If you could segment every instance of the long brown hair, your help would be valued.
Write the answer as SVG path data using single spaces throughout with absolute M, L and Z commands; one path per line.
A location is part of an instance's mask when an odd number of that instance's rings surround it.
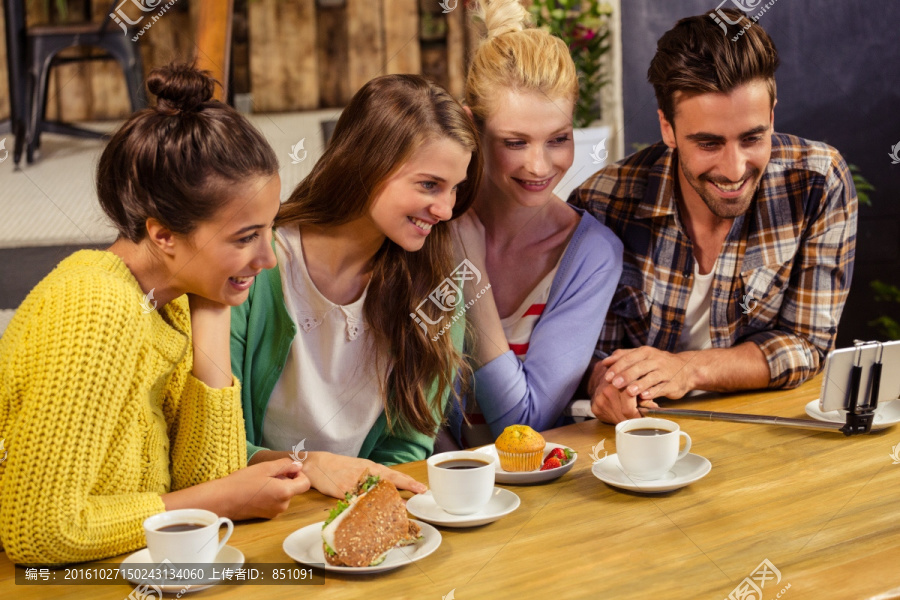
M 465 182 L 458 187 L 452 219 L 460 216 L 471 206 L 480 182 L 482 159 L 476 129 L 459 103 L 440 87 L 417 75 L 391 75 L 374 78 L 358 91 L 342 114 L 323 156 L 282 206 L 275 226 L 296 225 L 338 226 L 363 216 L 388 181 L 426 141 L 450 138 L 472 152 Z M 447 391 L 453 392 L 453 374 L 465 365 L 450 336 L 429 336 L 410 315 L 454 269 L 450 230 L 445 222 L 434 225 L 421 250 L 409 253 L 388 238 L 373 258 L 371 278 L 363 311 L 374 338 L 376 364 L 390 363 L 390 371 L 382 394 L 389 428 L 396 424 L 432 436 L 444 415 L 439 401 Z M 445 316 L 440 307 L 428 301 L 420 308 L 435 322 Z M 436 384 L 435 405 L 429 405 L 427 391 Z
M 741 11 L 730 8 L 682 19 L 659 39 L 656 52 L 648 71 L 648 81 L 653 85 L 658 104 L 668 122 L 674 126 L 675 103 L 674 96 L 677 91 L 691 94 L 708 93 L 728 93 L 741 85 L 760 78 L 766 82 L 773 107 L 776 99 L 775 72 L 779 64 L 778 52 L 771 38 L 758 23 L 754 23 Z M 716 15 L 719 11 L 726 16 L 729 23 L 736 24 L 744 31 L 740 39 L 733 41 Z
M 97 174 L 97 187 L 100 204 L 118 230 L 120 236 L 136 243 L 146 236 L 146 219 L 154 218 L 175 233 L 187 235 L 201 222 L 211 219 L 221 207 L 230 187 L 243 182 L 254 175 L 275 175 L 278 171 L 278 161 L 268 142 L 248 121 L 233 108 L 212 98 L 215 84 L 208 71 L 199 71 L 186 64 L 172 64 L 152 70 L 147 80 L 148 90 L 157 97 L 157 105 L 135 112 L 113 135 L 100 158 Z

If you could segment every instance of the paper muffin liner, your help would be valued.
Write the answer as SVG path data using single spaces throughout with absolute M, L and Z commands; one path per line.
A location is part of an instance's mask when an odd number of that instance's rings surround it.
M 509 452 L 497 450 L 501 467 L 504 471 L 511 472 L 516 472 L 533 471 L 539 469 L 542 463 L 543 449 L 531 452 Z

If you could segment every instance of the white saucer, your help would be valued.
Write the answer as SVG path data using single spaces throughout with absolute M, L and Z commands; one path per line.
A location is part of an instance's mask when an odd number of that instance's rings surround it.
M 149 585 L 157 588 L 164 593 L 194 592 L 207 589 L 221 582 L 223 579 L 208 579 L 195 584 L 183 585 L 158 585 L 150 581 L 144 581 L 137 579 L 133 579 L 127 576 L 127 571 L 121 568 L 151 569 L 157 566 L 153 561 L 147 547 L 130 555 L 120 563 L 120 574 L 126 579 L 137 585 Z M 234 570 L 243 566 L 245 561 L 243 553 L 236 548 L 226 545 L 220 550 L 211 566 L 220 572 L 226 568 Z
M 593 475 L 602 481 L 612 486 L 633 491 L 647 493 L 660 493 L 675 490 L 686 486 L 704 477 L 711 469 L 711 464 L 709 460 L 696 454 L 689 454 L 677 462 L 673 468 L 661 479 L 648 481 L 633 479 L 626 475 L 621 466 L 617 454 L 609 454 L 605 459 L 593 464 L 592 471 Z
M 523 484 L 538 483 L 552 480 L 562 476 L 572 468 L 578 456 L 574 450 L 564 445 L 549 442 L 545 445 L 542 462 L 554 448 L 570 449 L 573 453 L 571 460 L 566 464 L 560 467 L 543 471 L 538 470 L 523 472 L 509 472 L 502 469 L 498 461 L 496 465 L 495 482 L 506 484 Z M 492 444 L 475 450 L 498 458 L 496 447 Z
M 900 423 L 900 401 L 894 400 L 880 405 L 876 408 L 875 415 L 872 426 L 872 431 L 879 431 Z M 837 423 L 846 423 L 846 411 L 841 410 L 824 412 L 820 409 L 819 402 L 819 398 L 808 403 L 805 408 L 807 414 L 814 419 L 821 421 Z
M 518 508 L 520 504 L 520 499 L 514 492 L 501 488 L 494 488 L 494 492 L 488 504 L 476 513 L 465 515 L 456 515 L 448 513 L 437 505 L 430 490 L 424 493 L 414 496 L 407 501 L 407 509 L 413 516 L 436 525 L 448 527 L 471 527 L 483 525 L 497 520 L 509 514 Z
M 442 539 L 440 532 L 429 524 L 414 520 L 419 525 L 424 539 L 413 545 L 391 549 L 382 563 L 376 566 L 360 567 L 334 566 L 325 562 L 322 537 L 323 521 L 306 526 L 290 534 L 283 542 L 283 550 L 289 557 L 298 562 L 326 570 L 348 574 L 364 574 L 391 570 L 420 560 L 431 554 L 440 546 Z

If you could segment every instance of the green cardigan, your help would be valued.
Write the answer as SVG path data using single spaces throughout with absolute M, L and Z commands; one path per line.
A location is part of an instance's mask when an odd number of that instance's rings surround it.
M 232 373 L 242 382 L 241 396 L 247 436 L 247 459 L 261 449 L 263 423 L 270 396 L 283 370 L 297 327 L 289 315 L 285 305 L 279 268 L 277 266 L 259 274 L 251 288 L 247 302 L 232 309 L 231 344 Z M 423 460 L 433 453 L 434 438 L 395 424 L 392 433 L 388 431 L 386 418 L 383 410 L 363 442 L 358 456 L 387 465 Z M 463 315 L 452 326 L 449 333 L 456 348 L 461 351 L 465 327 L 465 319 Z M 447 389 L 441 400 L 441 406 L 446 409 L 449 393 Z M 434 396 L 434 385 L 428 399 Z

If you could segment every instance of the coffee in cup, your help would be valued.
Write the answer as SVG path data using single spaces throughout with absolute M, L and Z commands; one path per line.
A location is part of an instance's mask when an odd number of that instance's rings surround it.
M 437 505 L 450 514 L 461 515 L 473 514 L 484 508 L 491 499 L 494 489 L 494 480 L 497 458 L 483 453 L 468 451 L 455 451 L 434 455 L 427 460 L 428 480 L 432 495 Z
M 201 509 L 178 509 L 157 514 L 147 518 L 143 524 L 147 545 L 152 561 L 157 564 L 167 561 L 177 564 L 202 563 L 212 563 L 221 549 L 225 546 L 233 531 L 233 522 L 225 517 L 218 517 L 215 513 Z M 218 538 L 221 525 L 226 525 L 227 530 L 221 540 Z
M 623 470 L 630 478 L 638 480 L 655 480 L 664 477 L 674 466 L 676 462 L 687 455 L 691 447 L 691 437 L 681 430 L 678 424 L 668 420 L 647 417 L 620 422 L 616 427 L 616 453 Z M 682 436 L 685 440 L 685 447 L 679 453 L 679 441 Z

